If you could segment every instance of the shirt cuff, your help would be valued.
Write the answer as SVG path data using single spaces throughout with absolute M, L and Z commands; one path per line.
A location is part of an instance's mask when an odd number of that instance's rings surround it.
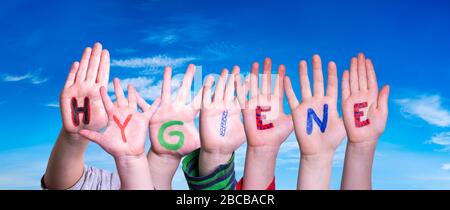
M 266 188 L 265 190 L 275 190 L 275 177 L 274 177 L 271 182 Z M 238 183 L 237 182 L 236 190 L 244 190 L 242 189 L 243 185 L 243 179 L 242 177 Z
M 183 159 L 182 164 L 182 168 L 190 190 L 234 190 L 236 186 L 236 183 L 234 167 L 234 152 L 231 158 L 224 164 L 221 165 L 217 168 L 210 174 L 205 176 L 199 176 L 199 164 L 198 166 L 199 159 L 200 149 L 197 149 L 189 154 Z

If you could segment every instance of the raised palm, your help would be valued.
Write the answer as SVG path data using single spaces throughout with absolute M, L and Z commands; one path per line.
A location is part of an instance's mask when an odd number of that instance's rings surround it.
M 110 59 L 107 49 L 103 50 L 100 43 L 96 43 L 93 48 L 86 48 L 83 54 L 80 62 L 74 62 L 72 66 L 66 81 L 65 86 L 60 96 L 60 108 L 63 120 L 63 126 L 66 131 L 70 133 L 76 133 L 82 129 L 96 130 L 97 131 L 106 126 L 108 121 L 108 117 L 102 102 L 99 91 L 100 87 L 107 87 L 109 77 Z
M 279 67 L 273 94 L 271 92 L 272 87 L 271 82 L 271 73 L 272 63 L 270 59 L 266 58 L 264 62 L 264 66 L 261 93 L 258 89 L 258 85 L 259 63 L 253 63 L 250 78 L 250 99 L 247 101 L 247 95 L 242 85 L 242 78 L 239 76 L 236 77 L 237 91 L 239 102 L 241 106 L 244 120 L 244 125 L 247 137 L 247 142 L 249 146 L 273 146 L 277 147 L 285 141 L 293 129 L 292 117 L 284 113 L 283 103 L 284 93 L 284 86 L 285 66 L 281 65 Z
M 290 79 L 286 77 L 285 82 L 288 101 L 292 111 L 296 136 L 300 146 L 302 155 L 313 155 L 326 153 L 330 154 L 334 153 L 337 148 L 340 144 L 345 136 L 345 130 L 343 122 L 337 111 L 337 98 L 338 96 L 337 85 L 338 87 L 336 65 L 331 61 L 328 66 L 328 81 L 326 95 L 324 93 L 324 84 L 320 56 L 314 55 L 313 60 L 314 94 L 312 94 L 307 71 L 307 65 L 305 61 L 300 62 L 299 68 L 302 99 L 300 104 L 296 97 L 291 84 Z M 319 120 L 319 124 L 314 120 Z
M 388 104 L 389 86 L 385 85 L 378 94 L 378 86 L 374 67 L 370 59 L 365 59 L 364 54 L 360 53 L 357 58 L 352 58 L 350 68 L 350 73 L 347 71 L 344 72 L 342 82 L 342 108 L 345 126 L 350 143 L 351 142 L 359 143 L 364 142 L 369 142 L 376 143 L 376 141 L 385 129 L 388 113 Z
M 198 112 L 199 102 L 201 98 L 201 95 L 196 97 L 191 104 L 187 104 L 187 99 L 190 94 L 191 86 L 195 70 L 195 65 L 189 65 L 184 77 L 182 84 L 178 91 L 176 99 L 172 102 L 171 93 L 171 82 L 172 70 L 169 66 L 165 68 L 162 89 L 162 97 L 160 106 L 155 113 L 150 122 L 150 130 L 151 150 L 157 154 L 167 154 L 183 156 L 200 147 L 200 143 L 199 134 L 195 126 L 194 120 Z
M 215 89 L 214 95 L 211 100 L 211 90 L 214 80 L 215 79 L 211 76 L 207 78 L 203 89 L 202 106 L 200 113 L 200 127 L 201 145 L 202 149 L 208 152 L 213 152 L 223 154 L 231 154 L 245 142 L 245 133 L 243 125 L 241 121 L 241 112 L 238 100 L 235 96 L 235 86 L 234 88 L 235 75 L 239 74 L 239 68 L 236 66 L 233 70 L 232 74 L 228 79 L 226 86 L 225 83 L 227 79 L 228 71 L 223 70 Z
M 107 93 L 105 87 L 101 87 L 100 91 L 103 103 L 108 115 L 108 125 L 103 133 L 84 129 L 79 131 L 81 135 L 91 140 L 100 145 L 103 149 L 114 157 L 137 156 L 144 154 L 146 137 L 148 130 L 148 125 L 150 120 L 158 105 L 159 100 L 155 100 L 154 105 L 150 106 L 143 100 L 131 85 L 128 86 L 128 101 L 125 97 L 119 79 L 114 79 L 114 86 L 116 94 L 117 102 L 113 104 Z M 138 112 L 137 108 L 138 103 L 143 112 Z

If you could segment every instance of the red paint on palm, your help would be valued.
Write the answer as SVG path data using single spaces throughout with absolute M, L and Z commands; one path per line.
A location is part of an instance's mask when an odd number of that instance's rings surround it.
M 120 120 L 114 115 L 113 114 L 113 119 L 121 131 L 122 139 L 124 142 L 128 142 L 127 141 L 125 134 L 125 129 L 132 117 L 132 114 L 129 114 L 125 120 L 123 124 L 121 124 Z
M 359 110 L 368 106 L 368 103 L 366 102 L 362 102 L 364 103 L 355 103 L 354 106 L 354 118 L 355 126 L 358 127 L 363 127 L 370 124 L 370 120 L 368 119 L 361 121 L 360 117 L 364 116 L 364 112 L 363 112 Z

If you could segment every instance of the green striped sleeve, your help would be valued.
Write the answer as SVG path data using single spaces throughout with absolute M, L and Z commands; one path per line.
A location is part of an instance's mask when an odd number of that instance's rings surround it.
M 182 168 L 189 187 L 192 190 L 234 190 L 236 187 L 236 181 L 234 167 L 234 152 L 230 159 L 226 163 L 219 166 L 215 171 L 210 174 L 206 176 L 199 176 L 199 168 L 198 164 L 199 160 L 200 149 L 197 149 L 189 154 L 183 159 L 182 164 Z

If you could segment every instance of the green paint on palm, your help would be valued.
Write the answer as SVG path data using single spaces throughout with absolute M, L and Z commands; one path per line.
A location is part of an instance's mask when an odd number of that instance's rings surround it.
M 169 150 L 177 150 L 181 148 L 184 144 L 184 133 L 180 131 L 173 131 L 169 132 L 168 136 L 177 136 L 179 137 L 179 141 L 177 143 L 173 144 L 167 142 L 164 138 L 164 131 L 168 128 L 174 125 L 181 125 L 181 127 L 184 123 L 181 121 L 169 121 L 165 123 L 164 123 L 159 130 L 158 137 L 158 138 L 160 145 Z

